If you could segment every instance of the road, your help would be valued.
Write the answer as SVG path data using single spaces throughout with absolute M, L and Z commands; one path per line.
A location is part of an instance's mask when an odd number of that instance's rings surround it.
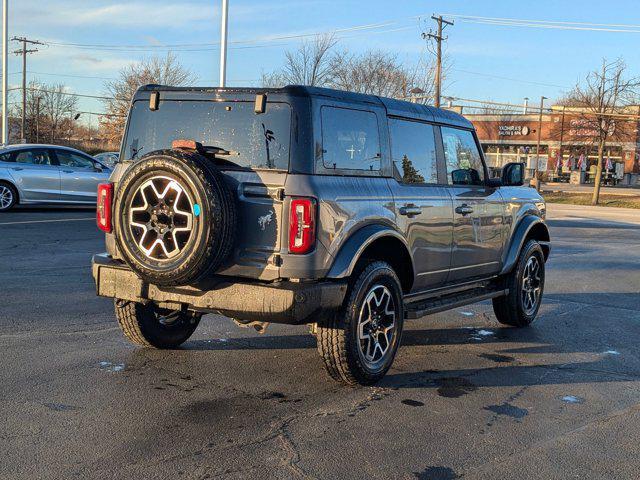
M 640 212 L 551 205 L 548 212 L 554 250 L 548 265 L 546 295 L 539 320 L 530 329 L 501 328 L 487 303 L 461 308 L 408 323 L 394 367 L 381 384 L 373 388 L 345 388 L 328 379 L 306 327 L 271 326 L 265 335 L 237 327 L 225 317 L 206 316 L 192 339 L 179 351 L 158 351 L 135 348 L 125 341 L 115 324 L 110 301 L 95 296 L 89 266 L 91 254 L 104 248 L 90 210 L 22 209 L 0 215 L 0 345 L 2 368 L 0 375 L 0 479 L 91 478 L 184 479 L 229 478 L 341 478 L 464 479 L 637 478 L 640 467 L 640 301 Z

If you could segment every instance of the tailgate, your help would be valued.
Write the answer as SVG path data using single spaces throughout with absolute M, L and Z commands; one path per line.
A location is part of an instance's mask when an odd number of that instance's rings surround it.
M 238 220 L 236 240 L 232 255 L 225 267 L 218 271 L 219 274 L 249 277 L 264 280 L 273 280 L 279 278 L 280 269 L 279 264 L 284 225 L 283 192 L 287 173 L 279 171 L 244 171 L 228 170 L 222 172 L 228 185 L 235 194 L 238 210 Z

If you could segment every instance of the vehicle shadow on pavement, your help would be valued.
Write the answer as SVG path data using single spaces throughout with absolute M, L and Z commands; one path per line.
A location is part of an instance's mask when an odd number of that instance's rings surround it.
M 606 360 L 600 360 L 591 362 L 578 362 L 507 366 L 503 365 L 491 366 L 483 368 L 440 370 L 433 369 L 415 372 L 401 373 L 390 373 L 377 384 L 379 387 L 394 388 L 438 388 L 438 393 L 442 396 L 459 396 L 483 387 L 525 387 L 539 385 L 585 384 L 596 383 L 625 382 L 638 382 L 638 375 L 606 370 Z M 443 389 L 455 389 L 450 395 L 443 395 Z
M 567 303 L 578 304 L 583 308 L 595 309 L 596 308 L 605 308 L 626 309 L 635 311 L 636 315 L 640 317 L 640 293 L 626 292 L 627 293 L 611 292 L 598 292 L 580 293 L 568 292 L 566 293 L 544 293 L 543 305 L 545 301 L 549 304 L 554 303 L 567 305 Z M 632 264 L 619 262 L 624 265 L 620 267 L 623 272 L 627 268 L 637 273 L 637 267 Z M 640 292 L 640 277 L 636 285 L 630 285 L 631 288 L 637 288 Z
M 316 339 L 311 335 L 272 335 L 267 334 L 256 337 L 231 338 L 191 341 L 185 344 L 183 349 L 188 350 L 268 350 L 311 349 L 316 348 Z M 467 327 L 463 328 L 432 328 L 404 330 L 402 340 L 402 346 L 424 346 L 470 344 L 478 344 L 478 340 L 475 332 L 484 330 L 482 328 Z M 510 328 L 491 328 L 492 335 L 482 339 L 483 344 L 498 342 L 543 342 L 534 329 L 522 330 Z

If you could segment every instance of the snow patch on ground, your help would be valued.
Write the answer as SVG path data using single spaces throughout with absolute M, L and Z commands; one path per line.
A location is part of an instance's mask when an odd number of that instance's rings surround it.
M 493 331 L 481 329 L 482 330 L 477 331 L 477 335 L 482 336 L 490 336 L 494 335 L 494 333 Z
M 583 398 L 571 395 L 561 397 L 562 401 L 566 403 L 579 404 L 584 402 Z
M 124 370 L 125 368 L 125 364 L 115 364 L 111 362 L 106 361 L 102 361 L 98 363 L 100 364 L 99 365 L 102 370 L 113 372 L 120 372 Z
M 490 330 L 481 329 L 477 330 L 474 328 L 470 329 L 474 330 L 470 338 L 477 341 L 481 341 L 485 338 L 494 335 L 494 332 Z M 467 327 L 465 328 L 469 328 L 471 327 Z

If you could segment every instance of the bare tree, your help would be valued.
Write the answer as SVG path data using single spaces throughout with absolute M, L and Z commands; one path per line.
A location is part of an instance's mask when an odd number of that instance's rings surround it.
M 48 122 L 45 123 L 42 114 L 42 104 L 40 106 L 40 110 L 38 113 L 38 97 L 42 103 L 42 96 L 41 90 L 51 90 L 52 88 L 48 87 L 36 80 L 31 80 L 27 86 L 26 99 L 26 112 L 25 116 L 26 122 L 26 128 L 25 137 L 28 143 L 32 143 L 38 136 L 38 141 L 40 136 L 36 134 L 36 127 L 41 135 L 45 130 L 49 133 Z M 16 103 L 10 114 L 17 118 L 22 118 L 22 101 Z M 41 117 L 37 118 L 39 113 Z
M 421 103 L 428 103 L 433 96 L 435 71 L 433 62 L 422 59 L 414 66 L 408 67 L 401 63 L 396 55 L 373 49 L 360 54 L 353 54 L 346 50 L 338 52 L 333 51 L 338 43 L 333 35 L 318 36 L 312 41 L 303 41 L 297 49 L 285 52 L 285 65 L 280 69 L 262 76 L 262 85 L 268 87 L 278 87 L 290 84 L 296 84 L 327 87 L 398 98 L 407 98 L 412 91 L 421 93 L 411 96 Z
M 154 57 L 129 65 L 121 70 L 118 78 L 105 84 L 109 99 L 104 101 L 107 115 L 102 120 L 101 125 L 107 137 L 114 143 L 118 142 L 122 135 L 127 114 L 131 100 L 135 92 L 140 86 L 151 83 L 175 86 L 191 85 L 194 81 L 194 75 L 187 69 L 180 64 L 175 55 L 169 52 L 166 57 Z
M 332 75 L 330 84 L 335 88 L 395 98 L 407 98 L 411 91 L 420 91 L 420 99 L 430 98 L 433 93 L 433 65 L 421 62 L 413 68 L 407 68 L 398 60 L 396 55 L 378 50 L 372 50 L 361 54 L 349 54 L 345 52 L 332 56 L 331 67 Z
M 331 75 L 331 65 L 329 53 L 338 42 L 332 34 L 317 35 L 313 41 L 303 41 L 296 50 L 285 52 L 286 63 L 281 70 L 267 74 L 262 74 L 262 84 L 266 87 L 280 87 L 289 84 L 316 86 L 325 86 L 329 83 Z
M 32 109 L 33 115 L 35 115 L 37 97 L 41 97 L 40 104 L 40 111 L 47 121 L 47 128 L 51 143 L 56 143 L 61 126 L 65 123 L 71 124 L 71 116 L 76 109 L 77 103 L 77 97 L 69 94 L 64 84 L 56 84 L 54 85 L 43 85 L 35 87 L 31 91 L 33 94 L 28 102 L 28 109 Z
M 640 78 L 636 77 L 630 78 L 625 77 L 626 67 L 625 63 L 619 59 L 612 62 L 603 59 L 601 70 L 591 71 L 586 77 L 583 84 L 576 85 L 573 89 L 560 103 L 565 106 L 566 111 L 578 117 L 578 121 L 574 122 L 575 134 L 583 139 L 590 139 L 597 147 L 598 157 L 592 204 L 597 205 L 599 200 L 600 184 L 602 176 L 604 152 L 607 142 L 614 133 L 618 139 L 627 136 L 630 122 L 626 122 L 623 116 L 625 107 L 631 105 L 636 98 L 640 84 Z

